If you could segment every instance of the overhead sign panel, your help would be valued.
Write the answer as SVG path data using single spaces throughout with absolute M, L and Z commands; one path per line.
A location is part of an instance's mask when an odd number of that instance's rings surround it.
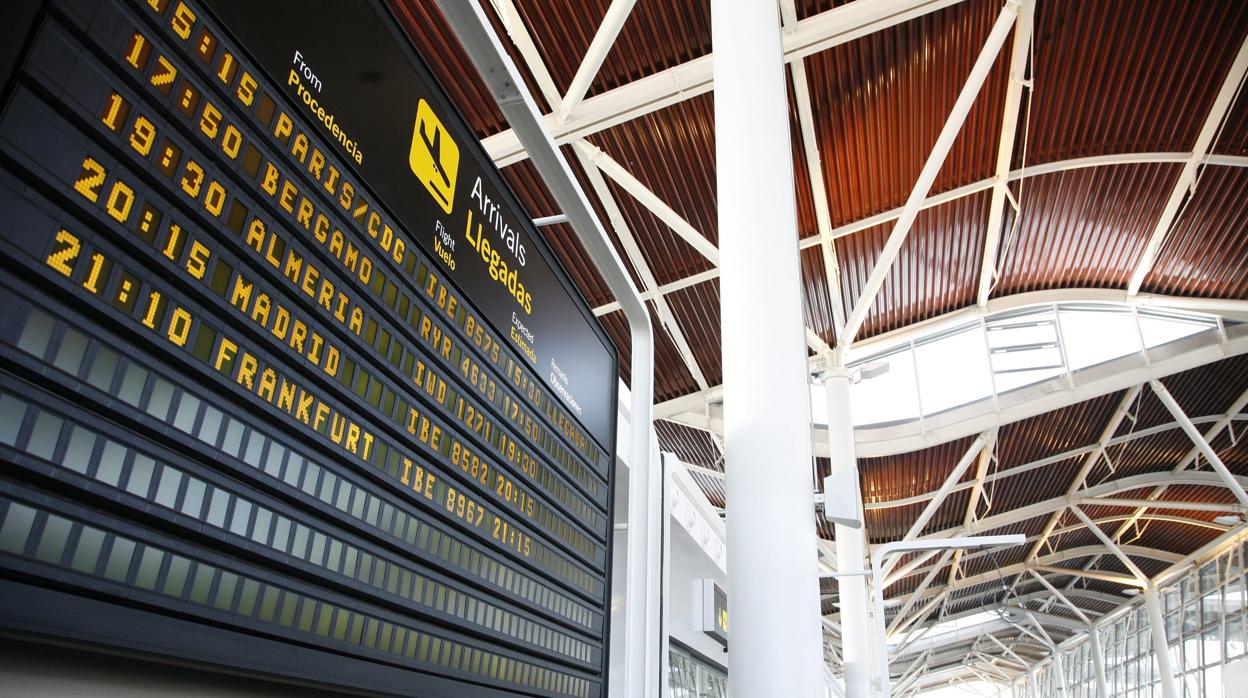
M 0 405 L 0 621 L 7 629 L 357 690 L 425 696 L 605 696 L 616 357 L 609 341 L 462 120 L 381 3 L 142 0 L 54 0 L 7 4 L 0 18 L 25 48 L 0 65 L 4 86 L 0 131 Z

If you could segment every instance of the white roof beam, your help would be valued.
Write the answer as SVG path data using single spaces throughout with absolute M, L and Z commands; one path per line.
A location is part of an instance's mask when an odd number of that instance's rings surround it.
M 583 141 L 575 144 L 573 150 L 580 161 L 592 187 L 596 193 L 606 212 L 609 221 L 616 233 L 625 253 L 641 281 L 644 289 L 651 292 L 658 284 L 642 252 L 598 169 L 592 162 L 592 147 Z M 687 369 L 697 385 L 704 390 L 708 387 L 707 381 L 679 324 L 663 296 L 655 296 L 651 302 L 658 318 L 672 340 Z
M 829 297 L 828 301 L 833 313 L 833 332 L 839 334 L 845 323 L 843 301 L 840 291 L 839 263 L 831 235 L 831 218 L 810 95 L 809 86 L 804 60 L 798 59 L 789 64 L 792 79 L 805 160 L 815 212 L 817 228 Z M 784 32 L 791 32 L 798 23 L 794 0 L 781 0 L 780 6 Z
M 992 195 L 977 294 L 978 306 L 986 307 L 996 273 L 995 263 L 1000 240 L 1006 200 L 1006 182 L 1010 169 L 1021 104 L 1023 86 L 1030 86 L 1024 75 L 1028 62 L 1028 57 L 1034 23 L 1034 0 L 1024 0 L 1015 23 L 1013 47 L 1011 53 L 1000 140 L 998 146 L 996 169 L 996 180 Z
M 680 215 L 604 151 L 584 140 L 576 141 L 576 147 L 594 166 L 613 180 L 659 218 L 677 235 L 715 265 L 719 266 L 719 249 Z
M 1133 295 L 1139 292 L 1145 278 L 1154 264 L 1169 231 L 1177 217 L 1182 204 L 1194 193 L 1198 180 L 1198 170 L 1210 148 L 1221 124 L 1230 110 L 1235 97 L 1248 71 L 1248 37 L 1242 44 L 1205 120 L 1197 137 L 1192 152 L 1187 160 L 1128 284 L 1128 294 Z
M 1211 442 L 1225 430 L 1231 423 L 1248 405 L 1248 389 L 1236 399 L 1225 415 L 1214 423 L 1203 435 L 1206 442 Z M 1118 527 L 1114 535 L 1114 540 L 1119 540 L 1147 511 L 1147 507 L 1140 507 Z M 1181 473 L 1189 468 L 1200 454 L 1200 450 L 1194 445 L 1174 469 L 1172 473 Z M 1155 487 L 1146 498 L 1153 501 L 1159 499 L 1169 487 L 1169 483 L 1162 483 Z
M 994 430 L 994 437 L 991 443 L 987 445 L 980 451 L 977 469 L 963 522 L 963 529 L 968 528 L 977 516 L 979 502 L 983 496 L 987 470 L 994 457 L 996 442 L 996 430 Z M 960 547 L 954 554 L 949 574 L 949 583 L 953 584 L 960 569 L 961 562 L 966 551 Z
M 975 458 L 986 445 L 995 441 L 996 436 L 995 431 L 990 434 L 980 434 L 973 442 L 946 478 L 942 486 L 913 523 L 901 540 L 902 542 L 915 540 L 930 521 L 945 500 L 949 493 L 959 482 Z M 882 573 L 885 577 L 896 567 L 898 558 L 895 557 L 884 566 Z
M 1153 472 L 1113 479 L 1082 491 L 1083 496 L 1099 496 L 1164 484 L 1174 486 L 1187 484 L 1226 488 L 1226 483 L 1217 473 L 1189 471 L 1180 473 L 1168 472 Z M 974 522 L 968 530 L 961 527 L 951 528 L 923 536 L 920 539 L 938 539 L 961 535 L 977 535 L 1046 514 L 1071 505 L 1071 500 L 1064 495 L 983 518 Z M 1248 477 L 1235 476 L 1236 481 L 1242 486 L 1248 482 Z
M 1075 504 L 1101 506 L 1130 507 L 1138 507 L 1190 511 L 1213 512 L 1232 512 L 1243 513 L 1248 512 L 1248 508 L 1243 505 L 1226 503 L 1202 502 L 1191 502 L 1166 500 L 1078 497 L 1073 500 Z
M 1128 153 L 1070 159 L 1011 171 L 1006 181 L 1015 181 L 1023 178 L 1093 167 L 1124 165 L 1186 162 L 1188 153 Z M 994 187 L 998 179 L 993 177 L 929 197 L 922 202 L 921 210 L 957 200 Z M 833 240 L 897 219 L 903 209 L 900 207 L 831 229 L 828 236 Z M 660 291 L 667 293 L 718 278 L 718 268 L 693 275 L 664 286 Z M 1208 155 L 1203 160 L 1203 164 L 1231 167 L 1248 167 L 1248 156 Z M 810 236 L 799 241 L 799 249 L 805 249 L 822 244 L 822 236 Z M 610 303 L 594 309 L 595 316 L 619 310 L 618 304 Z M 1120 290 L 1116 293 L 1125 299 L 1127 292 Z
M 1075 575 L 1089 570 L 1061 567 L 1057 565 L 1074 560 L 1091 558 L 1104 553 L 1104 546 L 1096 545 L 1063 550 L 1041 558 L 1033 563 L 1017 563 L 959 579 L 953 585 L 929 588 L 921 593 L 908 594 L 907 598 L 895 597 L 886 599 L 885 606 L 894 607 L 909 600 L 909 596 L 931 599 L 930 604 L 954 592 L 1017 575 L 1025 575 L 1029 569 L 1048 572 L 1062 576 Z M 1137 546 L 1126 545 L 1121 548 L 1131 556 L 1155 559 L 1175 566 L 1184 560 L 1182 556 L 1165 551 Z M 971 596 L 960 598 L 959 603 L 993 593 L 1001 593 L 998 587 Z M 1112 574 L 1112 581 L 1131 580 L 1130 585 L 1135 586 L 1139 583 L 1134 577 Z M 920 619 L 902 625 L 909 625 L 912 632 L 919 629 Z M 1069 594 L 1089 594 L 1076 588 L 1065 590 Z M 916 617 L 923 618 L 922 610 Z M 1021 583 L 1031 583 L 1023 579 Z M 1047 592 L 1042 595 L 1049 598 Z M 906 629 L 900 628 L 899 633 Z
M 838 347 L 843 351 L 853 342 L 890 270 L 942 166 L 1012 27 L 1018 12 L 1015 2 L 1006 2 L 1003 7 L 920 173 L 917 181 L 859 296 L 846 320 L 846 324 L 838 339 Z
M 598 73 L 624 24 L 631 12 L 636 0 L 613 0 L 578 69 L 567 92 L 559 104 L 556 114 L 557 123 L 566 123 L 569 116 L 581 103 L 594 78 Z
M 1035 570 L 1029 568 L 1028 572 L 1048 590 L 1053 596 L 1059 600 L 1077 616 L 1085 625 L 1089 627 L 1093 625 L 1092 620 L 1088 617 L 1084 611 L 1075 604 L 1063 593 L 1054 587 L 1045 577 Z
M 1163 404 L 1176 420 L 1194 444 L 1197 449 L 1226 483 L 1228 487 L 1235 495 L 1240 504 L 1248 506 L 1248 494 L 1231 473 L 1208 442 L 1191 421 L 1168 390 L 1159 380 L 1154 379 L 1149 381 L 1150 386 Z
M 1142 386 L 1137 385 L 1127 390 L 1098 439 L 1096 449 L 1085 458 L 1077 474 L 1067 492 L 1067 496 L 1073 496 L 1084 484 L 1088 475 L 1105 454 L 1105 450 L 1140 393 Z M 1047 542 L 1050 535 L 1061 519 L 1063 510 L 1059 510 L 1050 517 L 1040 538 L 1030 552 L 1028 558 L 1034 560 Z
M 506 32 L 516 47 L 537 83 L 538 89 L 549 104 L 556 105 L 560 103 L 561 96 L 536 46 L 512 0 L 490 0 Z M 515 142 L 519 145 L 519 138 L 509 129 Z
M 1123 551 L 1114 540 L 1086 515 L 1078 505 L 1071 505 L 1070 509 L 1085 525 L 1124 565 L 1136 578 L 1140 582 L 1147 586 L 1148 577 Z
M 1147 586 L 1147 580 L 1142 581 L 1136 577 L 1092 570 L 1064 568 L 1038 565 L 1034 569 L 1052 574 L 1059 575 L 1075 576 L 1109 582 L 1132 587 L 1143 588 Z
M 555 113 L 546 116 L 547 127 L 557 144 L 561 145 L 710 91 L 713 87 L 713 55 L 707 55 L 634 81 L 599 95 L 585 99 L 560 124 Z M 790 62 L 950 6 L 962 0 L 876 0 L 868 3 L 851 3 L 803 20 L 781 36 L 785 62 Z M 514 132 L 507 130 L 484 139 L 482 143 L 490 157 L 501 167 L 517 162 L 528 157 Z M 562 98 L 550 83 L 554 95 L 546 95 L 551 105 L 561 104 Z M 511 5 L 510 0 L 493 0 L 498 4 Z M 523 56 L 526 49 L 517 42 Z

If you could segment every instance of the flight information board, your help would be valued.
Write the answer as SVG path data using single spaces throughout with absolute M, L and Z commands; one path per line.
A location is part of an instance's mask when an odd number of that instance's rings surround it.
M 0 17 L 11 40 L 0 54 L 0 304 L 0 625 L 11 630 L 353 690 L 421 696 L 605 696 L 617 362 L 613 346 L 384 4 L 291 0 L 48 0 L 7 3 Z

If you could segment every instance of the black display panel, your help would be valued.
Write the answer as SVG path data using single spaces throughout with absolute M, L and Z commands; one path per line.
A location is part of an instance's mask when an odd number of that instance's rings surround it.
M 420 696 L 605 696 L 617 359 L 611 344 L 383 4 L 156 0 L 52 0 L 6 4 L 0 19 L 18 44 L 5 54 L 0 140 L 0 501 L 0 627 L 323 685 Z M 76 613 L 30 606 L 50 594 L 72 600 Z

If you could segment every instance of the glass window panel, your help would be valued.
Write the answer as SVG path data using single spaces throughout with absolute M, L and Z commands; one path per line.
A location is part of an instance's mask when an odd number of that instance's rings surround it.
M 251 534 L 252 540 L 262 544 L 267 544 L 271 525 L 271 519 L 272 515 L 270 511 L 266 509 L 257 507 L 256 521 Z
M 39 358 L 43 358 L 55 326 L 55 321 L 48 315 L 37 309 L 32 309 L 18 343 L 19 348 Z
M 124 582 L 128 572 L 135 548 L 135 543 L 127 539 L 121 538 L 114 538 L 104 573 L 105 577 L 118 582 Z
M 137 452 L 132 462 L 126 486 L 126 490 L 140 497 L 147 498 L 155 463 L 150 457 Z
M 264 469 L 266 473 L 275 478 L 280 477 L 282 463 L 285 456 L 285 448 L 281 445 L 269 439 L 269 449 L 265 461 Z
M 62 459 L 62 464 L 70 469 L 83 474 L 87 473 L 97 436 L 94 432 L 75 425 L 72 430 L 65 453 Z
M 212 525 L 223 529 L 230 495 L 222 490 L 214 488 L 207 517 L 207 521 Z
M 990 396 L 992 391 L 988 359 L 983 334 L 976 324 L 915 347 L 922 409 L 924 414 L 929 415 Z M 948 369 L 955 362 L 958 368 L 955 372 Z
M 1226 656 L 1228 660 L 1238 657 L 1244 654 L 1246 650 L 1246 637 L 1244 625 L 1244 613 L 1237 613 L 1227 618 L 1225 628 Z
M 191 561 L 181 556 L 172 555 L 163 586 L 163 593 L 177 597 L 182 596 L 188 577 Z
M 106 440 L 101 455 L 95 477 L 102 482 L 114 487 L 118 486 L 120 482 L 125 458 L 128 450 L 122 445 L 110 440 Z
M 306 469 L 306 474 L 303 480 L 301 490 L 310 495 L 315 495 L 317 486 L 319 481 L 322 468 L 314 463 L 308 461 Z
M 199 519 L 202 511 L 204 497 L 207 487 L 206 483 L 198 479 L 191 476 L 187 476 L 187 485 L 185 494 L 180 509 L 183 513 L 194 518 Z
M 222 446 L 222 450 L 231 455 L 238 456 L 241 446 L 244 429 L 243 425 L 239 420 L 227 418 L 227 423 L 226 434 Z
M 56 446 L 63 424 L 62 420 L 49 412 L 43 411 L 38 414 L 26 450 L 33 455 L 49 460 L 53 459 Z
M 90 574 L 94 571 L 105 541 L 105 534 L 98 529 L 91 527 L 83 527 L 71 561 L 71 567 L 78 571 Z
M 23 422 L 27 408 L 26 403 L 9 395 L 0 395 L 0 443 L 11 446 L 15 446 L 19 431 Z
M 219 435 L 223 414 L 218 410 L 211 406 L 206 406 L 203 419 L 200 426 L 197 437 L 200 440 L 211 445 L 215 445 Z
M 214 606 L 223 610 L 229 610 L 232 606 L 238 580 L 238 576 L 232 573 L 226 571 L 222 571 L 220 581 L 215 595 Z
M 292 452 L 288 460 L 283 477 L 285 482 L 293 487 L 298 487 L 303 470 L 304 459 L 298 454 Z
M 852 419 L 855 426 L 916 419 L 919 415 L 919 405 L 913 355 L 908 347 L 900 351 L 883 356 L 869 359 L 859 366 L 872 366 L 879 370 L 887 366 L 886 372 L 851 385 L 851 399 L 854 406 Z M 827 424 L 827 401 L 823 390 L 818 388 L 811 408 L 816 422 Z
M 109 392 L 119 361 L 119 357 L 117 353 L 107 347 L 99 346 L 96 351 L 91 367 L 87 377 L 87 382 L 101 391 Z
M 118 395 L 122 400 L 135 407 L 139 405 L 148 374 L 146 369 L 132 362 L 127 366 Z
M 1150 348 L 1186 337 L 1212 328 L 1216 326 L 1212 321 L 1203 318 L 1199 319 L 1161 313 L 1153 311 L 1140 310 L 1138 314 L 1141 332 L 1146 346 Z
M 1068 360 L 1072 370 L 1078 370 L 1140 351 L 1140 344 L 1134 317 L 1123 308 L 1107 306 L 1067 306 L 1059 309 L 1059 317 Z
M 178 405 L 176 415 L 173 422 L 174 427 L 188 434 L 192 432 L 201 402 L 197 397 L 184 392 Z
M 155 590 L 157 583 L 158 575 L 164 556 L 163 552 L 150 547 L 145 547 L 142 553 L 134 585 L 151 590 Z
M 197 564 L 189 597 L 191 601 L 201 604 L 207 604 L 208 602 L 211 585 L 216 569 L 202 564 Z
M 259 467 L 261 454 L 267 439 L 264 435 L 257 431 L 252 430 L 249 434 L 245 453 L 243 457 L 244 462 L 253 467 Z
M 0 530 L 0 550 L 18 554 L 22 554 L 33 525 L 36 513 L 34 509 L 15 502 L 11 502 Z
M 88 342 L 85 336 L 72 329 L 67 328 L 63 335 L 53 363 L 59 369 L 73 375 L 77 375 L 87 348 Z
M 146 410 L 152 416 L 163 421 L 168 420 L 169 410 L 174 394 L 174 386 L 169 382 L 160 378 L 154 378 L 153 386 Z
M 73 524 L 67 519 L 53 515 L 49 515 L 45 524 L 43 532 L 35 552 L 35 557 L 40 560 L 52 564 L 60 564 L 61 559 Z
M 168 508 L 175 508 L 176 500 L 182 478 L 182 474 L 178 471 L 168 467 L 164 467 L 161 472 L 160 481 L 158 485 L 155 500 L 157 503 Z
M 240 498 L 236 500 L 235 507 L 231 520 L 230 528 L 231 532 L 241 536 L 245 536 L 250 518 L 252 507 L 251 503 Z
M 1203 655 L 1203 662 L 1207 665 L 1221 662 L 1222 658 L 1222 645 L 1221 628 L 1216 625 L 1214 627 L 1204 630 L 1202 634 L 1203 645 L 1202 649 Z

